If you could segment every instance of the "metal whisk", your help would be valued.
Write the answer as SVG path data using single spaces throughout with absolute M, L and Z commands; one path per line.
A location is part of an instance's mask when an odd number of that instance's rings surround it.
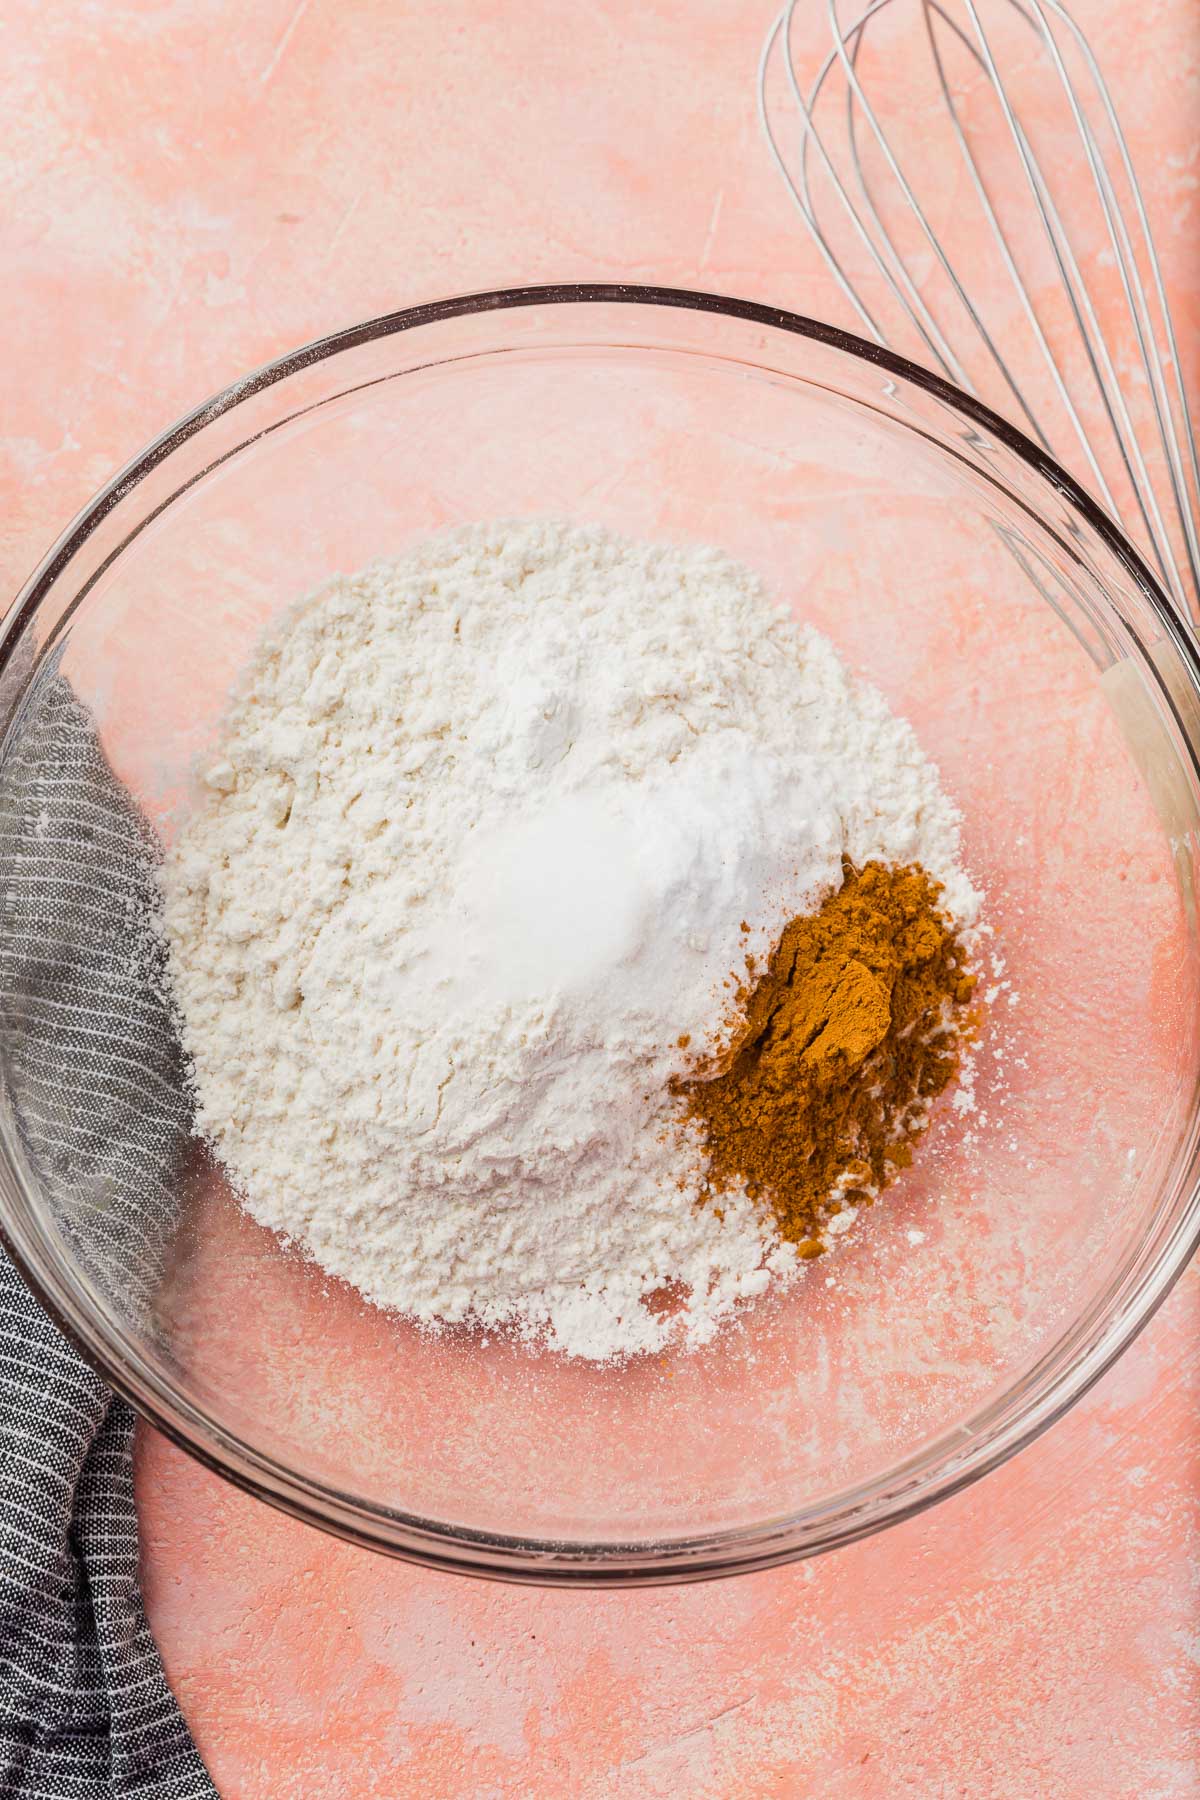
M 1010 417 L 1090 486 L 1108 510 L 1142 538 L 1167 588 L 1191 618 L 1200 622 L 1200 467 L 1161 269 L 1127 141 L 1095 55 L 1059 0 L 874 0 L 844 21 L 845 4 L 789 1 L 771 28 L 759 65 L 759 110 L 772 154 L 829 267 L 868 335 L 927 364 Z M 801 27 L 811 36 L 820 26 L 824 42 L 798 42 Z

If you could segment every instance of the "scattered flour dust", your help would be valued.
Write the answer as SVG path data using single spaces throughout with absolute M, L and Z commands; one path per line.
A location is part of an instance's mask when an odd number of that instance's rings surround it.
M 740 1301 L 795 1272 L 795 1253 L 745 1199 L 698 1205 L 703 1158 L 681 1135 L 666 1083 L 685 1066 L 678 1039 L 712 1032 L 731 972 L 768 953 L 784 923 L 841 882 L 841 858 L 919 861 L 944 885 L 951 915 L 969 924 L 978 898 L 959 866 L 957 814 L 911 732 L 874 689 L 851 680 L 828 642 L 770 605 L 754 575 L 708 548 L 633 544 L 601 530 L 550 522 L 500 522 L 437 535 L 398 559 L 332 581 L 285 613 L 243 677 L 183 835 L 163 866 L 163 916 L 174 992 L 204 1133 L 251 1213 L 378 1304 L 428 1322 L 507 1326 L 565 1352 L 594 1359 L 707 1341 Z M 691 1296 L 679 1312 L 645 1303 L 662 1290 Z

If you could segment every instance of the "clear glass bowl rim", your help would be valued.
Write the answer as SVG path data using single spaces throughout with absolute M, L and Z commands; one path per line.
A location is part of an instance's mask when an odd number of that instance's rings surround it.
M 1071 1335 L 1086 1339 L 1053 1383 L 1026 1410 L 989 1431 L 984 1422 L 1008 1403 L 1012 1388 L 912 1457 L 829 1502 L 753 1526 L 689 1537 L 620 1541 L 549 1540 L 479 1532 L 373 1505 L 313 1480 L 245 1442 L 212 1421 L 129 1347 L 117 1345 L 87 1298 L 12 1202 L 22 1180 L 5 1155 L 0 1171 L 0 1238 L 31 1291 L 96 1372 L 148 1422 L 205 1466 L 261 1500 L 348 1541 L 436 1568 L 497 1579 L 553 1585 L 630 1586 L 697 1580 L 766 1568 L 847 1544 L 912 1517 L 991 1472 L 1061 1418 L 1119 1357 L 1162 1304 L 1200 1243 L 1200 1175 L 1192 1120 L 1188 1188 L 1177 1196 L 1176 1216 L 1122 1299 L 1078 1320 Z M 698 290 L 616 283 L 577 282 L 526 285 L 448 297 L 372 318 L 299 347 L 235 382 L 169 427 L 119 470 L 66 527 L 0 620 L 0 678 L 8 670 L 14 647 L 61 575 L 105 517 L 189 438 L 250 398 L 298 371 L 364 344 L 457 317 L 537 306 L 609 305 L 709 313 L 805 338 L 896 376 L 984 431 L 1049 486 L 1101 541 L 1152 610 L 1200 702 L 1200 661 L 1193 636 L 1138 551 L 1095 500 L 1043 449 L 984 404 L 908 359 L 833 325 L 767 304 Z M 1161 680 L 1158 693 L 1174 718 L 1199 785 L 1200 746 Z M 1147 658 L 1142 673 L 1157 673 Z

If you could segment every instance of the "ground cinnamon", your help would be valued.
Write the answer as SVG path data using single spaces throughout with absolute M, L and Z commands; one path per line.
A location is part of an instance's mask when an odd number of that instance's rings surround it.
M 783 1235 L 805 1256 L 820 1254 L 828 1219 L 844 1206 L 870 1199 L 912 1159 L 912 1141 L 926 1123 L 929 1102 L 954 1079 L 972 1023 L 973 980 L 953 926 L 939 910 L 940 888 L 920 866 L 891 867 L 871 862 L 858 872 L 846 861 L 842 885 L 815 914 L 793 918 L 763 971 L 750 970 L 737 992 L 732 1023 L 677 1090 L 706 1145 L 713 1195 L 741 1187 L 774 1209 Z

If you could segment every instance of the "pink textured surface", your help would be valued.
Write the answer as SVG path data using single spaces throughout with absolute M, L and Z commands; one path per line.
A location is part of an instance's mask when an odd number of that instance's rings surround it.
M 272 1514 L 143 1433 L 138 1468 L 148 1606 L 173 1682 L 227 1800 L 520 1795 L 995 1795 L 1184 1796 L 1199 1791 L 1197 1534 L 1200 1278 L 1192 1270 L 1134 1349 L 1072 1416 L 1000 1474 L 919 1520 L 822 1562 L 717 1586 L 631 1595 L 545 1594 L 430 1576 L 347 1549 Z M 769 168 L 752 110 L 753 66 L 771 8 L 745 0 L 692 0 L 687 6 L 396 5 L 186 0 L 46 8 L 11 0 L 3 51 L 10 126 L 0 154 L 8 278 L 0 298 L 8 357 L 0 554 L 9 588 L 110 469 L 179 411 L 255 363 L 346 321 L 442 292 L 520 280 L 596 276 L 710 285 L 837 317 L 842 313 Z M 1196 224 L 1197 14 L 1179 0 L 1122 12 L 1112 0 L 1079 4 L 1131 121 L 1193 371 L 1199 314 L 1188 291 Z

